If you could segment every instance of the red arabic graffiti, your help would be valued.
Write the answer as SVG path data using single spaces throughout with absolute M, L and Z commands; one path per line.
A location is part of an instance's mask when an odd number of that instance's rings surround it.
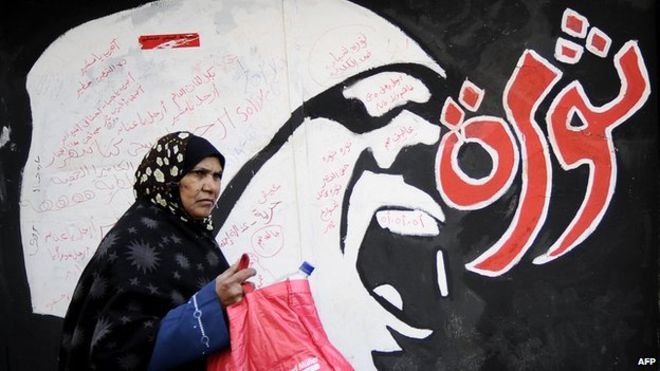
M 615 148 L 612 137 L 612 130 L 626 120 L 643 105 L 650 93 L 650 83 L 637 43 L 631 41 L 625 44 L 613 59 L 621 82 L 620 92 L 614 100 L 600 107 L 593 106 L 586 95 L 582 86 L 578 81 L 571 82 L 554 100 L 546 117 L 551 145 L 564 170 L 573 169 L 585 163 L 590 169 L 585 198 L 579 210 L 567 229 L 545 255 L 537 259 L 537 263 L 547 262 L 565 254 L 589 236 L 600 222 L 614 193 L 616 174 Z M 575 114 L 579 116 L 584 125 L 578 128 L 571 127 L 570 123 Z
M 508 83 L 504 93 L 504 105 L 507 116 L 512 125 L 521 144 L 522 172 L 522 187 L 517 209 L 512 223 L 500 240 L 480 257 L 468 265 L 468 269 L 486 275 L 498 275 L 508 270 L 519 261 L 530 246 L 545 220 L 550 199 L 551 177 L 552 177 L 547 143 L 540 128 L 534 119 L 537 107 L 562 74 L 548 62 L 532 51 L 525 51 Z
M 501 118 L 481 116 L 468 120 L 460 126 L 459 131 L 453 131 L 443 137 L 440 146 L 440 160 L 438 166 L 438 172 L 443 175 L 439 178 L 439 188 L 449 205 L 459 209 L 476 209 L 484 207 L 498 199 L 509 187 L 515 175 L 519 159 L 514 137 L 505 122 Z M 476 180 L 463 173 L 455 160 L 462 145 L 469 142 L 478 143 L 495 159 L 491 173 L 485 178 Z
M 441 122 L 451 130 L 442 140 L 439 147 L 436 169 L 438 191 L 449 205 L 458 209 L 469 210 L 485 207 L 498 199 L 509 189 L 520 162 L 522 171 L 520 199 L 510 225 L 497 242 L 481 255 L 466 265 L 467 269 L 486 276 L 499 276 L 515 266 L 533 243 L 546 219 L 551 197 L 552 171 L 548 142 L 535 118 L 539 105 L 562 77 L 562 72 L 534 51 L 526 50 L 522 55 L 507 84 L 502 98 L 507 118 L 520 145 L 520 155 L 505 119 L 487 116 L 479 116 L 463 121 L 464 111 L 449 97 L 443 108 Z M 589 166 L 589 177 L 583 202 L 567 228 L 546 253 L 536 258 L 533 263 L 541 264 L 551 261 L 569 252 L 593 233 L 606 211 L 615 189 L 616 169 L 615 149 L 611 130 L 623 123 L 645 103 L 650 93 L 650 83 L 644 61 L 636 42 L 630 40 L 614 55 L 614 64 L 620 80 L 621 87 L 618 96 L 611 101 L 599 107 L 592 105 L 579 81 L 570 82 L 553 100 L 545 117 L 551 149 L 565 171 L 574 169 L 581 165 Z M 477 143 L 487 151 L 493 160 L 492 172 L 483 179 L 473 179 L 462 172 L 457 160 L 459 147 L 468 142 Z M 571 124 L 577 116 L 582 123 L 578 128 Z M 473 112 L 478 106 L 470 108 Z

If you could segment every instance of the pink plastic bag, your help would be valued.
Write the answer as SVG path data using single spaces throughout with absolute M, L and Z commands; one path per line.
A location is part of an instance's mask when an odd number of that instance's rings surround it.
M 230 336 L 230 350 L 210 356 L 207 361 L 207 371 L 233 371 L 272 370 L 283 371 L 354 370 L 351 366 L 333 345 L 329 341 L 319 319 L 310 289 L 308 281 L 304 279 L 296 279 L 283 281 L 254 291 L 248 284 L 244 286 L 246 293 L 243 300 L 227 308 Z M 247 254 L 241 258 L 240 268 L 248 267 Z

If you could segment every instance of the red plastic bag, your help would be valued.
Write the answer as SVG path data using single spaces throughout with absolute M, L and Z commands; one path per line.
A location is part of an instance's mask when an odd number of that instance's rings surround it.
M 281 282 L 256 290 L 249 285 L 244 286 L 246 292 L 243 300 L 227 308 L 230 336 L 230 350 L 211 355 L 207 361 L 207 371 L 230 371 L 275 370 L 280 371 L 353 370 L 351 366 L 328 339 L 319 319 L 307 279 L 296 279 Z M 241 269 L 248 266 L 247 254 L 242 256 L 240 264 Z

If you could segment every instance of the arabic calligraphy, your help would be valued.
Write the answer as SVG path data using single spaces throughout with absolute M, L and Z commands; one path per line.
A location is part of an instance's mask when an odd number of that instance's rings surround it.
M 119 50 L 121 49 L 119 43 L 115 37 L 109 43 L 109 45 L 103 51 L 90 53 L 85 59 L 83 65 L 80 69 L 81 75 L 85 75 L 96 63 L 101 62 L 110 58 Z
M 503 97 L 507 121 L 497 117 L 479 116 L 463 121 L 464 112 L 455 104 L 453 118 L 440 119 L 451 131 L 443 137 L 439 147 L 436 177 L 439 192 L 445 201 L 455 208 L 467 210 L 485 207 L 497 199 L 509 188 L 520 161 L 522 168 L 522 187 L 516 211 L 511 223 L 500 239 L 474 260 L 466 265 L 467 269 L 486 276 L 499 276 L 517 264 L 532 244 L 545 222 L 551 198 L 552 173 L 550 147 L 539 125 L 535 119 L 539 105 L 562 77 L 562 71 L 532 50 L 524 50 L 506 86 Z M 629 41 L 614 55 L 614 65 L 620 80 L 621 89 L 617 97 L 600 107 L 592 106 L 579 80 L 569 83 L 555 96 L 545 117 L 552 149 L 566 171 L 584 164 L 589 167 L 589 177 L 582 205 L 566 230 L 545 254 L 533 260 L 537 265 L 549 262 L 569 252 L 593 232 L 603 216 L 614 192 L 616 169 L 612 129 L 621 124 L 644 104 L 650 93 L 650 83 L 641 53 L 635 41 Z M 495 159 L 493 172 L 485 179 L 472 179 L 461 171 L 455 160 L 460 146 L 468 142 L 478 143 Z M 507 120 L 521 146 L 519 154 L 512 134 L 508 128 Z M 571 124 L 575 116 L 583 123 L 579 128 Z
M 335 50 L 327 52 L 331 58 L 331 62 L 325 65 L 326 70 L 330 71 L 330 75 L 334 77 L 343 76 L 355 70 L 360 66 L 367 62 L 372 56 L 372 52 L 369 48 L 367 35 L 359 31 L 350 43 L 346 44 Z

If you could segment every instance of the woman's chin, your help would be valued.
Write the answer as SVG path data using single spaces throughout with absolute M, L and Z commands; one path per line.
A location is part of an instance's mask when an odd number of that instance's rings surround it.
M 190 216 L 195 219 L 203 219 L 209 217 L 211 214 L 213 209 L 213 205 L 209 207 L 199 207 L 189 213 Z

